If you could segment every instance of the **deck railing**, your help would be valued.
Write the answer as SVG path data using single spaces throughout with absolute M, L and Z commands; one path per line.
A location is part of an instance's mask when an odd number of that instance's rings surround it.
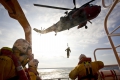
M 94 58 L 96 62 L 97 60 L 96 55 L 96 51 L 99 50 L 109 50 L 113 48 L 97 48 L 95 49 L 93 55 L 94 53 Z M 119 45 L 114 48 L 116 48 L 120 47 L 120 43 Z M 119 53 L 118 51 L 117 53 Z
M 96 51 L 99 50 L 109 50 L 113 48 L 97 48 L 95 49 L 93 55 L 94 53 L 94 58 L 96 62 L 97 60 L 96 55 Z M 118 64 L 113 64 L 109 65 L 105 65 L 105 67 L 116 66 L 118 66 Z M 119 45 L 114 48 L 116 48 L 120 47 L 120 45 Z M 117 53 L 119 53 L 118 51 Z
M 120 36 L 120 33 L 115 33 L 116 30 L 118 30 L 120 28 L 120 26 L 117 27 L 117 28 L 114 29 L 111 33 L 108 31 L 107 21 L 108 21 L 108 18 L 113 10 L 114 8 L 117 5 L 117 3 L 119 3 L 120 2 L 120 0 L 113 0 L 113 3 L 111 5 L 107 6 L 105 5 L 104 0 L 102 0 L 102 5 L 103 5 L 103 7 L 105 7 L 105 8 L 109 8 L 109 10 L 106 16 L 104 21 L 104 27 L 109 41 L 111 46 L 111 48 L 108 48 L 108 49 L 112 49 L 114 53 L 115 56 L 118 63 L 118 65 L 120 67 L 120 59 L 118 55 L 116 48 L 112 40 L 112 38 L 111 38 L 112 36 Z M 106 49 L 107 49 L 107 48 Z

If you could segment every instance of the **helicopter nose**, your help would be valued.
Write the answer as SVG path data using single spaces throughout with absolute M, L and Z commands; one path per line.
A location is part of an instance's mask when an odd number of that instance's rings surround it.
M 101 11 L 101 6 L 95 6 L 94 9 L 96 14 L 99 14 Z
M 91 10 L 87 12 L 87 16 L 89 20 L 93 19 L 97 17 L 101 11 L 101 6 L 95 5 L 93 6 L 91 6 L 93 7 L 88 9 Z
M 100 13 L 101 11 L 101 6 L 98 6 L 98 8 L 97 12 Z

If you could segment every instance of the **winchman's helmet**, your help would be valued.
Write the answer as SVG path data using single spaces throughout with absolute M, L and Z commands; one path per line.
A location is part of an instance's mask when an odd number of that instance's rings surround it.
M 23 66 L 24 64 L 24 66 L 28 63 L 29 59 L 29 56 L 32 52 L 31 46 L 29 42 L 24 39 L 17 39 L 14 44 L 12 49 L 15 54 L 19 59 Z
M 82 53 L 79 57 L 79 60 L 83 59 L 81 58 L 85 58 L 87 57 L 83 54 Z
M 39 61 L 37 59 L 33 59 L 29 61 L 28 65 L 29 67 L 33 67 L 37 68 Z

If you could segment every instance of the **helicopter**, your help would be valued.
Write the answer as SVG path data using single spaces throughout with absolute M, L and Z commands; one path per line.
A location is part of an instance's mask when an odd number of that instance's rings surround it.
M 43 7 L 51 8 L 55 9 L 66 10 L 72 10 L 68 12 L 68 11 L 65 12 L 65 16 L 60 17 L 60 20 L 56 23 L 46 29 L 42 30 L 42 29 L 40 30 L 36 28 L 32 29 L 35 31 L 39 33 L 44 34 L 54 31 L 56 36 L 57 32 L 60 32 L 66 30 L 70 30 L 68 29 L 75 27 L 76 25 L 78 29 L 84 27 L 84 25 L 86 30 L 88 28 L 86 24 L 87 24 L 87 22 L 93 23 L 89 20 L 91 20 L 97 17 L 101 11 L 101 6 L 90 4 L 92 2 L 96 0 L 92 0 L 86 3 L 80 7 L 78 8 L 76 8 L 76 2 L 77 1 L 73 0 L 74 8 L 72 9 L 60 7 L 51 6 L 38 4 L 34 4 L 34 6 Z

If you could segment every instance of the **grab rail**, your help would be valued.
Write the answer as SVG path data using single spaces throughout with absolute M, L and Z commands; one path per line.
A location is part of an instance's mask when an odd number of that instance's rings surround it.
M 95 49 L 93 55 L 94 53 L 94 57 L 95 61 L 97 61 L 96 54 L 95 54 L 97 50 L 108 50 L 113 48 L 97 48 Z M 112 64 L 108 65 L 103 66 L 105 67 L 116 66 L 118 66 L 118 64 L 117 64 Z M 114 48 L 116 48 L 120 47 L 120 45 L 119 45 Z M 119 53 L 118 51 L 117 53 Z
M 116 50 L 116 47 L 115 47 L 113 42 L 111 38 L 113 36 L 120 36 L 120 34 L 119 33 L 115 34 L 112 33 L 116 31 L 116 30 L 120 28 L 120 25 L 118 28 L 114 29 L 114 31 L 110 33 L 109 33 L 107 25 L 108 18 L 111 13 L 118 2 L 120 2 L 120 0 L 113 0 L 113 3 L 110 5 L 109 6 L 105 6 L 104 0 L 102 0 L 102 3 L 103 7 L 108 8 L 109 7 L 110 8 L 105 18 L 104 23 L 104 27 L 109 41 L 111 45 L 111 48 L 109 48 L 113 50 L 113 51 L 119 66 L 120 68 L 120 60 Z
M 97 61 L 96 56 L 96 54 L 95 54 L 97 50 L 108 50 L 113 48 L 97 48 L 95 49 L 93 55 L 94 53 L 94 57 L 95 61 Z M 116 48 L 120 47 L 120 45 L 119 45 L 114 48 Z M 118 51 L 117 53 L 119 53 Z

